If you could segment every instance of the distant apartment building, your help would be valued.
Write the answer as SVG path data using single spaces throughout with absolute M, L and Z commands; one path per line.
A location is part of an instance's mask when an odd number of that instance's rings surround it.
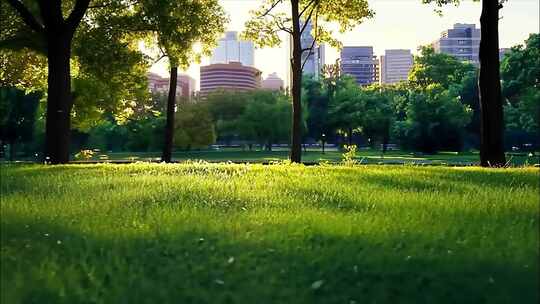
M 405 81 L 408 79 L 408 75 L 413 65 L 413 57 L 410 50 L 400 49 L 396 49 L 392 50 L 386 50 L 384 55 L 380 56 L 379 61 L 379 84 L 392 84 L 397 83 L 401 81 Z
M 230 31 L 225 33 L 225 37 L 219 40 L 218 45 L 214 50 L 210 62 L 212 64 L 227 64 L 233 62 L 239 62 L 245 66 L 254 66 L 254 43 L 251 41 L 238 40 L 238 36 L 237 32 Z
M 343 48 L 340 55 L 340 61 L 341 73 L 353 76 L 359 85 L 368 85 L 379 82 L 379 72 L 378 61 L 373 53 L 373 47 L 369 46 L 349 46 Z
M 476 24 L 464 24 L 456 23 L 453 29 L 449 29 L 441 33 L 441 37 L 432 44 L 436 52 L 449 54 L 455 57 L 459 60 L 473 63 L 475 65 L 479 65 L 479 47 L 481 35 L 480 29 L 476 28 Z
M 183 74 L 179 74 L 177 79 L 177 83 L 176 96 L 189 98 L 193 93 L 195 89 L 196 84 L 195 79 L 187 75 Z M 155 93 L 168 94 L 169 90 L 169 83 L 170 79 L 162 77 L 160 75 L 153 73 L 148 73 L 148 81 L 149 91 Z
M 263 80 L 261 86 L 262 89 L 276 91 L 283 90 L 284 88 L 284 81 L 276 74 L 278 73 L 273 73 L 268 75 L 268 77 Z
M 227 64 L 213 64 L 206 66 L 201 66 L 200 71 L 200 95 L 205 96 L 209 93 L 218 90 L 234 90 L 243 91 L 257 89 L 261 87 L 261 72 L 256 68 L 249 66 L 245 66 L 238 62 L 231 62 Z

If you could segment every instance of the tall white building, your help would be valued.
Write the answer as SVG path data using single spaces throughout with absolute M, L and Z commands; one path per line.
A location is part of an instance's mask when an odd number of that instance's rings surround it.
M 413 65 L 413 57 L 410 50 L 406 49 L 395 49 L 393 50 L 386 50 L 384 55 L 380 56 L 379 61 L 379 66 L 380 70 L 379 75 L 379 80 L 380 84 L 393 84 L 401 81 L 405 81 L 408 79 L 408 75 Z
M 325 64 L 326 49 L 324 43 L 323 45 L 313 44 L 314 38 L 311 33 L 312 29 L 312 24 L 310 21 L 301 35 L 301 48 L 309 48 L 313 45 L 313 49 L 310 52 L 306 51 L 302 53 L 302 63 L 305 62 L 302 73 L 308 75 L 313 75 L 315 79 L 319 79 L 322 70 Z M 287 64 L 286 62 L 287 70 L 285 84 L 288 88 L 292 86 L 292 77 L 291 60 L 293 52 L 293 45 L 292 36 L 289 35 L 287 51 Z
M 317 43 L 313 43 L 314 39 L 313 35 L 311 33 L 313 29 L 312 23 L 310 21 L 306 27 L 301 36 L 301 46 L 304 50 L 313 46 L 313 49 L 302 53 L 302 62 L 306 62 L 305 63 L 302 73 L 312 75 L 317 79 L 319 78 L 322 69 L 325 63 L 325 46 L 320 44 L 320 47 Z M 292 48 L 291 51 L 292 54 Z
M 238 40 L 238 36 L 237 32 L 233 31 L 225 32 L 225 37 L 218 42 L 218 46 L 214 50 L 213 54 L 211 58 L 211 64 L 227 64 L 231 62 L 239 62 L 245 66 L 254 66 L 254 45 L 252 41 Z

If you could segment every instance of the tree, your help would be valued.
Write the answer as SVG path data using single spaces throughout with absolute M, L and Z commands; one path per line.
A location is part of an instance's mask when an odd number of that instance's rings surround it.
M 480 60 L 479 89 L 479 95 L 481 114 L 480 159 L 481 166 L 488 167 L 492 166 L 495 167 L 505 166 L 506 162 L 504 151 L 503 134 L 504 125 L 503 116 L 503 106 L 501 92 L 500 73 L 499 50 L 499 10 L 503 8 L 503 3 L 507 0 L 482 0 L 482 12 L 480 17 L 481 37 L 479 54 Z M 459 4 L 460 0 L 422 0 L 423 3 L 436 3 L 439 7 L 450 3 Z
M 415 57 L 414 64 L 409 74 L 409 84 L 417 87 L 424 88 L 431 84 L 441 84 L 445 89 L 449 88 L 451 84 L 460 83 L 465 76 L 470 72 L 475 70 L 471 64 L 461 62 L 453 56 L 442 53 L 435 53 L 433 47 L 429 46 L 423 46 L 421 49 L 421 55 Z
M 440 84 L 433 84 L 422 90 L 416 89 L 410 90 L 406 99 L 405 114 L 405 118 L 397 122 L 394 130 L 401 142 L 402 146 L 428 153 L 433 153 L 441 149 L 446 149 L 457 150 L 461 149 L 462 130 L 466 124 L 470 122 L 471 111 L 468 106 L 461 104 L 458 98 L 452 95 L 449 91 L 444 89 Z
M 36 54 L 47 58 L 47 90 L 45 156 L 53 164 L 69 162 L 69 142 L 72 116 L 78 117 L 72 110 L 78 99 L 84 101 L 83 95 L 72 92 L 72 71 L 81 72 L 82 79 L 93 84 L 98 80 L 107 87 L 112 88 L 106 92 L 117 92 L 115 96 L 125 90 L 118 90 L 119 86 L 124 88 L 130 85 L 133 78 L 122 77 L 111 79 L 110 74 L 100 73 L 110 68 L 119 67 L 126 68 L 128 72 L 132 72 L 133 62 L 137 61 L 138 66 L 137 89 L 144 88 L 140 76 L 142 56 L 128 38 L 132 33 L 125 27 L 132 22 L 127 22 L 133 13 L 132 2 L 118 0 L 114 1 L 91 0 L 56 0 L 35 2 L 31 1 L 9 0 L 1 2 L 0 16 L 4 23 L 0 32 L 0 48 L 15 51 L 25 51 L 30 50 Z M 90 86 L 86 87 L 80 83 L 75 83 L 75 88 L 93 89 L 89 92 L 101 92 L 103 87 Z M 127 45 L 131 56 L 130 64 L 122 64 Z M 72 67 L 71 59 L 83 64 Z M 80 53 L 77 58 L 72 58 L 73 53 Z M 107 64 L 102 61 L 108 59 Z M 126 97 L 120 100 L 127 101 Z M 107 97 L 103 100 L 110 101 Z
M 10 147 L 10 160 L 13 160 L 16 152 L 15 147 L 17 143 L 31 140 L 33 136 L 34 126 L 36 118 L 36 114 L 40 97 L 40 94 L 35 92 L 27 94 L 20 90 L 14 88 L 0 87 L 0 145 L 3 150 L 4 143 L 9 143 Z
M 508 102 L 505 108 L 505 112 L 512 113 L 512 117 L 508 121 L 512 124 L 512 128 L 518 128 L 531 133 L 538 133 L 540 130 L 540 94 L 540 72 L 540 34 L 531 34 L 525 42 L 525 45 L 519 45 L 515 47 L 506 55 L 501 68 L 502 83 L 504 96 Z
M 355 130 L 361 128 L 362 124 L 363 113 L 365 109 L 362 101 L 363 95 L 363 91 L 356 83 L 353 78 L 348 77 L 343 86 L 336 90 L 335 95 L 330 101 L 328 116 L 330 125 L 339 133 L 347 135 L 348 139 L 348 144 L 352 146 L 352 137 Z
M 239 116 L 237 124 L 240 135 L 244 138 L 256 141 L 262 145 L 266 145 L 267 150 L 271 152 L 272 145 L 278 141 L 287 139 L 287 136 L 290 131 L 289 116 L 290 118 L 290 103 L 287 97 L 279 92 L 261 91 L 254 91 L 249 93 L 250 99 L 243 113 Z
M 385 154 L 390 137 L 390 133 L 395 121 L 395 110 L 394 101 L 395 93 L 392 87 L 390 86 L 371 85 L 364 90 L 364 108 L 362 124 L 362 133 L 366 136 L 371 139 L 370 143 L 374 144 L 376 138 L 381 139 L 382 145 L 382 152 Z
M 251 98 L 251 94 L 248 92 L 226 91 L 217 91 L 208 95 L 205 101 L 212 116 L 218 137 L 218 139 L 223 140 L 228 144 L 235 137 L 241 133 L 238 126 L 238 121 L 240 117 L 244 112 Z
M 214 143 L 216 139 L 215 131 L 211 116 L 206 105 L 198 103 L 187 103 L 180 105 L 179 110 L 180 115 L 177 117 L 175 125 L 176 130 L 175 131 L 174 145 L 182 149 L 187 150 L 194 148 L 203 148 Z
M 306 121 L 308 136 L 316 140 L 321 140 L 323 134 L 329 134 L 328 117 L 329 97 L 324 88 L 322 81 L 315 79 L 311 74 L 306 77 L 303 77 L 303 100 L 307 101 L 306 105 L 308 113 Z
M 340 26 L 340 31 L 344 32 L 351 29 L 365 19 L 370 17 L 374 14 L 368 7 L 367 0 L 351 0 L 347 1 L 333 0 L 266 0 L 265 4 L 257 11 L 253 12 L 253 18 L 247 22 L 244 36 L 253 40 L 260 46 L 277 46 L 282 42 L 278 34 L 281 31 L 290 35 L 292 42 L 292 56 L 291 60 L 292 82 L 292 113 L 291 146 L 290 158 L 292 162 L 301 162 L 302 122 L 302 103 L 301 99 L 302 71 L 303 67 L 313 50 L 315 43 L 327 42 L 331 45 L 339 47 L 339 42 L 332 38 L 332 33 L 324 27 L 322 23 L 337 22 Z M 301 37 L 310 23 L 314 25 L 312 32 L 314 40 L 311 46 L 306 47 L 301 45 Z M 285 4 L 289 4 L 289 13 L 285 13 Z M 308 56 L 303 60 L 302 55 L 307 52 Z
M 192 60 L 199 61 L 203 54 L 208 55 L 218 39 L 218 35 L 224 31 L 225 13 L 217 0 L 186 0 L 178 1 L 156 0 L 142 0 L 141 20 L 143 24 L 142 29 L 147 30 L 155 34 L 154 38 L 157 42 L 161 57 L 168 57 L 170 69 L 170 77 L 164 143 L 162 154 L 162 161 L 171 162 L 173 144 L 176 100 L 176 93 L 178 67 L 188 68 Z M 200 43 L 201 51 L 196 51 L 193 47 L 196 42 Z

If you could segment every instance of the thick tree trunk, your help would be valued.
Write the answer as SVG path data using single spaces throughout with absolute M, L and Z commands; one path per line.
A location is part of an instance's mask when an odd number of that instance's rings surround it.
M 481 116 L 481 135 L 480 158 L 481 166 L 488 167 L 492 166 L 497 167 L 504 166 L 506 162 L 504 153 L 503 136 L 504 125 L 500 78 L 499 45 L 498 29 L 499 15 L 499 5 L 498 1 L 490 0 L 482 0 L 482 14 L 480 19 L 481 27 L 481 38 L 479 54 L 480 58 L 479 92 Z
M 292 11 L 293 31 L 292 37 L 293 41 L 293 55 L 291 67 L 292 69 L 292 101 L 293 105 L 292 118 L 291 141 L 291 145 L 290 158 L 291 162 L 301 163 L 301 122 L 302 118 L 301 95 L 302 69 L 302 60 L 301 56 L 302 52 L 300 27 L 299 10 L 298 0 L 291 0 Z
M 70 65 L 71 45 L 72 35 L 60 33 L 49 33 L 48 41 L 47 45 L 48 49 L 48 95 L 46 115 L 45 161 L 52 164 L 60 164 L 69 162 L 70 135 L 70 122 L 72 105 Z
M 353 142 L 353 137 L 352 139 L 353 134 L 353 130 L 352 128 L 348 128 L 348 145 L 351 146 Z
M 177 77 L 178 67 L 171 67 L 170 74 L 170 85 L 168 94 L 167 109 L 167 117 L 165 131 L 165 137 L 163 150 L 162 155 L 162 162 L 170 163 L 172 159 L 172 154 L 174 131 L 175 114 L 176 98 Z

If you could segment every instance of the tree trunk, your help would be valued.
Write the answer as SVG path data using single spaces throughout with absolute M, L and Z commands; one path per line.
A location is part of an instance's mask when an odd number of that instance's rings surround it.
M 291 0 L 292 13 L 293 31 L 292 37 L 293 41 L 293 55 L 291 67 L 292 69 L 292 97 L 293 109 L 292 114 L 291 145 L 290 158 L 291 162 L 300 163 L 301 161 L 301 122 L 302 118 L 301 95 L 302 69 L 302 60 L 301 56 L 302 52 L 301 39 L 301 33 L 299 13 L 299 7 L 298 0 Z
M 70 123 L 72 104 L 71 88 L 70 61 L 72 34 L 60 33 L 49 33 L 48 41 L 47 45 L 48 49 L 48 94 L 46 114 L 46 126 L 45 143 L 46 141 L 45 161 L 52 164 L 60 164 L 69 162 L 70 135 Z
M 501 93 L 500 74 L 499 49 L 498 24 L 499 20 L 499 2 L 491 0 L 482 0 L 482 14 L 480 19 L 481 27 L 481 38 L 479 54 L 480 60 L 479 91 L 481 118 L 481 131 L 480 160 L 481 166 L 486 167 L 492 166 L 497 167 L 504 166 L 506 162 L 504 153 L 503 136 L 504 125 L 503 118 L 503 110 Z
M 171 67 L 170 74 L 170 86 L 168 94 L 167 107 L 167 117 L 165 131 L 165 137 L 163 150 L 162 155 L 162 161 L 167 163 L 171 163 L 174 132 L 175 113 L 176 99 L 177 75 L 178 67 Z
M 348 128 L 348 145 L 351 146 L 353 142 L 352 135 L 353 137 L 353 130 L 352 128 Z

